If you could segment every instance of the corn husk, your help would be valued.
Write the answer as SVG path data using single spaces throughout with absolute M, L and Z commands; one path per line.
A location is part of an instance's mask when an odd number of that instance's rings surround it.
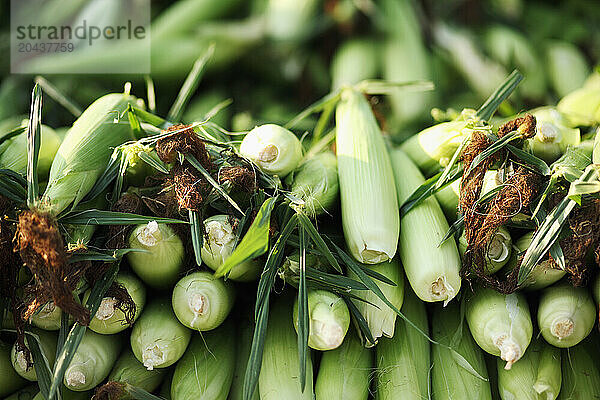
M 400 226 L 395 185 L 391 163 L 379 126 L 364 95 L 349 88 L 342 91 L 341 98 L 336 111 L 336 144 L 341 201 L 342 224 L 347 245 L 351 254 L 361 263 L 374 264 L 392 259 L 396 252 Z
M 309 353 L 306 366 L 306 385 L 303 393 L 301 389 L 299 375 L 299 360 L 297 342 L 297 336 L 294 330 L 291 312 L 291 302 L 283 299 L 273 305 L 270 313 L 263 353 L 262 363 L 259 378 L 259 392 L 261 400 L 312 400 L 314 397 L 312 360 Z
M 430 344 L 427 338 L 398 317 L 396 324 L 396 331 L 393 338 L 388 338 L 381 339 L 376 349 L 376 389 L 375 400 L 416 399 L 427 398 L 429 393 L 430 356 Z M 405 316 L 424 332 L 428 334 L 428 325 L 427 316 L 424 304 L 415 295 L 412 291 L 408 290 L 401 310 Z
M 324 352 L 322 356 L 315 384 L 315 390 L 316 400 L 367 400 L 369 395 L 370 378 L 373 367 L 374 352 L 362 346 L 361 341 L 354 332 L 349 332 L 341 346 L 334 350 Z
M 438 345 L 431 345 L 432 357 L 432 369 L 431 374 L 432 396 L 435 400 L 449 399 L 464 399 L 471 398 L 483 400 L 487 399 L 491 400 L 491 390 L 483 352 L 476 344 L 462 318 L 460 307 L 456 304 L 451 304 L 444 308 L 438 305 L 435 306 L 432 319 L 432 331 L 434 340 L 450 347 L 463 357 L 479 376 L 474 374 L 459 363 L 456 357 L 448 348 Z
M 555 107 L 542 107 L 530 112 L 536 117 L 536 135 L 528 141 L 529 146 L 535 156 L 541 158 L 550 164 L 555 161 L 564 154 L 568 146 L 577 146 L 582 142 L 579 128 L 570 128 L 566 119 Z
M 173 378 L 171 389 L 171 400 L 192 400 L 196 399 L 211 400 L 226 400 L 230 389 L 234 373 L 236 353 L 235 330 L 233 323 L 229 321 L 216 330 L 195 336 L 182 358 L 177 364 Z
M 429 302 L 442 301 L 446 304 L 458 294 L 461 286 L 461 279 L 459 273 L 461 266 L 461 262 L 456 244 L 453 240 L 447 240 L 442 244 L 442 240 L 448 229 L 448 223 L 439 205 L 434 197 L 430 197 L 404 215 L 401 221 L 400 250 L 400 257 L 408 280 L 416 294 L 421 300 Z M 391 152 L 392 162 L 396 179 L 398 194 L 398 203 L 402 204 L 425 180 L 416 166 L 402 150 L 396 149 Z
M 236 335 L 236 343 L 237 349 L 235 369 L 229 396 L 229 400 L 243 400 L 243 390 L 245 375 L 251 350 L 254 328 L 254 322 L 251 318 L 251 311 L 247 309 L 246 314 L 242 313 L 240 314 L 241 316 L 238 320 Z M 250 400 L 259 400 L 258 388 L 256 388 Z
M 56 355 L 57 336 L 55 333 L 38 329 L 33 329 L 31 332 L 39 338 L 39 345 L 44 355 L 48 360 L 49 364 L 53 365 Z M 16 352 L 16 342 L 11 349 L 11 358 L 14 369 L 20 376 L 30 381 L 36 381 L 38 380 L 35 367 L 27 368 L 27 359 L 23 351 Z M 25 336 L 25 343 L 29 348 L 29 337 Z
M 375 294 L 369 290 L 353 291 L 353 294 L 366 301 L 352 300 L 355 305 L 365 319 L 373 337 L 376 341 L 381 337 L 394 337 L 397 314 Z M 376 265 L 369 266 L 372 270 L 381 274 L 396 284 L 396 286 L 389 285 L 376 279 L 373 280 L 385 296 L 398 310 L 402 308 L 404 296 L 404 278 L 400 264 L 397 259 L 393 259 L 390 263 L 386 262 Z M 358 276 L 350 270 L 348 270 L 348 277 L 358 280 Z M 374 343 L 367 343 L 367 346 L 372 346 Z
M 561 371 L 561 357 L 560 350 L 547 344 L 543 339 L 537 339 L 532 344 L 521 360 L 517 363 L 509 370 L 504 370 L 502 360 L 498 359 L 498 383 L 501 396 L 503 400 L 552 400 L 556 399 L 561 389 L 562 376 Z
M 137 360 L 131 349 L 127 349 L 120 355 L 108 377 L 108 381 L 126 383 L 130 385 L 149 392 L 153 392 L 161 383 L 167 372 L 165 369 L 157 369 L 150 371 L 141 363 Z M 130 396 L 125 398 L 131 398 Z
M 317 216 L 331 211 L 338 199 L 339 191 L 339 183 L 337 169 L 337 160 L 335 155 L 331 152 L 327 151 L 316 155 L 300 165 L 294 174 L 294 179 L 291 185 L 291 191 L 293 195 L 304 201 L 304 208 L 309 216 Z
M 577 344 L 590 334 L 596 321 L 597 310 L 591 295 L 585 288 L 576 288 L 567 283 L 555 285 L 545 289 L 540 296 L 537 318 L 539 328 L 543 337 L 552 345 L 560 348 L 571 347 Z
M 93 186 L 96 181 L 104 171 L 113 152 L 113 148 L 134 138 L 128 122 L 121 120 L 115 123 L 115 118 L 123 114 L 129 105 L 135 103 L 135 98 L 126 94 L 110 94 L 102 97 L 89 106 L 73 125 L 66 135 L 56 154 L 50 170 L 47 187 L 41 201 L 41 208 L 56 215 L 63 211 L 70 205 L 77 205 Z
M 558 400 L 575 400 L 594 399 L 600 397 L 600 369 L 597 362 L 598 356 L 600 350 L 598 344 L 598 337 L 595 333 L 594 335 L 578 345 L 568 349 L 563 349 L 561 357 L 562 373 L 562 387 L 559 395 Z
M 1 342 L 0 343 L 0 396 L 4 397 L 9 395 L 18 390 L 26 385 L 28 381 L 17 374 L 12 365 L 10 353 L 11 353 L 11 345 Z
M 516 293 L 506 295 L 487 288 L 478 287 L 468 299 L 466 305 L 466 318 L 471 334 L 479 346 L 488 353 L 499 357 L 506 362 L 505 369 L 510 369 L 524 354 L 532 339 L 533 328 L 528 306 L 525 298 L 522 294 Z
M 348 39 L 338 47 L 334 56 L 331 62 L 331 68 L 332 90 L 336 90 L 341 88 L 345 85 L 352 85 L 367 79 L 373 79 L 377 77 L 379 71 L 378 42 L 370 38 Z

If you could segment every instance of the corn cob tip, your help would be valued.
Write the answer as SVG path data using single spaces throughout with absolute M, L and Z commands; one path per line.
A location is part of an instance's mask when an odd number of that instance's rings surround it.
M 78 365 L 69 368 L 65 374 L 65 377 L 67 385 L 72 388 L 75 388 L 86 385 L 86 377 L 85 373 L 80 370 Z
M 431 296 L 434 301 L 443 301 L 444 307 L 454 298 L 456 294 L 456 290 L 449 284 L 445 276 L 440 276 L 436 281 L 432 282 L 430 288 L 430 292 Z
M 143 361 L 143 365 L 148 369 L 146 370 L 152 371 L 155 365 L 162 365 L 165 361 L 165 356 L 163 352 L 157 344 L 155 344 L 146 347 L 143 351 L 142 356 Z
M 510 338 L 506 337 L 506 335 L 502 335 L 495 339 L 495 343 L 500 351 L 500 356 L 502 360 L 506 361 L 505 370 L 510 370 L 513 364 L 520 359 L 522 355 L 520 347 L 517 343 Z
M 137 234 L 137 238 L 141 244 L 150 247 L 154 246 L 162 239 L 162 235 L 157 222 L 155 221 L 150 221 L 146 226 L 139 230 Z
M 574 329 L 574 323 L 572 319 L 568 317 L 557 317 L 552 323 L 550 330 L 553 336 L 554 336 L 560 340 L 569 337 L 573 333 Z
M 103 321 L 112 318 L 115 312 L 115 308 L 118 301 L 113 297 L 106 297 L 103 298 L 99 307 L 94 317 L 99 320 Z

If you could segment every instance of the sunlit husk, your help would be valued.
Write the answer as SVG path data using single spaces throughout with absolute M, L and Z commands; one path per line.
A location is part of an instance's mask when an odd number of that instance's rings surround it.
M 366 301 L 352 300 L 365 319 L 373 337 L 376 340 L 382 336 L 389 337 L 394 337 L 397 314 L 374 293 L 369 290 L 357 290 L 352 293 Z M 386 262 L 376 265 L 368 266 L 374 271 L 385 276 L 397 285 L 393 286 L 375 279 L 374 281 L 390 303 L 398 309 L 402 308 L 404 296 L 404 278 L 400 264 L 395 258 L 390 262 Z M 348 276 L 353 279 L 359 280 L 358 276 L 349 269 Z
M 331 62 L 332 90 L 339 89 L 345 85 L 352 85 L 367 79 L 373 79 L 377 77 L 380 67 L 379 62 L 378 45 L 377 41 L 367 38 L 362 39 L 351 39 L 347 40 L 338 47 Z
M 525 298 L 522 294 L 516 293 L 506 295 L 487 288 L 478 287 L 468 299 L 466 304 L 466 317 L 472 336 L 480 347 L 485 351 L 500 358 L 506 362 L 505 367 L 507 370 L 523 356 L 532 339 L 533 328 L 528 306 Z
M 369 104 L 363 94 L 349 88 L 342 91 L 341 98 L 336 111 L 336 146 L 341 199 L 342 224 L 347 245 L 354 258 L 363 263 L 374 264 L 387 261 L 395 256 L 400 228 L 394 177 L 391 163 L 383 137 Z
M 449 227 L 446 219 L 435 197 L 430 197 L 404 215 L 401 221 L 400 248 L 400 258 L 409 283 L 419 298 L 424 301 L 431 302 L 442 301 L 446 304 L 458 294 L 461 286 L 461 279 L 459 273 L 461 266 L 461 260 L 454 240 L 442 241 Z M 424 178 L 416 166 L 402 150 L 396 149 L 391 152 L 392 163 L 396 177 L 398 196 L 398 203 L 403 204 L 415 190 L 424 182 Z
M 375 400 L 412 399 L 418 399 L 427 398 L 429 393 L 430 359 L 430 344 L 427 338 L 410 326 L 403 319 L 398 318 L 396 324 L 396 331 L 393 338 L 382 338 L 376 348 L 376 385 Z M 401 310 L 405 316 L 427 335 L 429 330 L 425 304 L 418 299 L 412 291 L 408 288 L 403 306 Z

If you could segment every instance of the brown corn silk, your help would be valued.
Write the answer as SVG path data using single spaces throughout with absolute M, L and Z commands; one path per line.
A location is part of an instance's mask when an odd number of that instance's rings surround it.
M 519 268 L 515 268 L 504 281 L 485 272 L 485 255 L 492 238 L 500 227 L 518 213 L 527 210 L 538 193 L 543 177 L 536 173 L 515 163 L 513 173 L 506 181 L 494 198 L 484 204 L 477 203 L 481 195 L 485 173 L 496 163 L 507 158 L 508 163 L 516 160 L 514 156 L 503 149 L 488 157 L 473 168 L 462 178 L 459 208 L 464 217 L 465 236 L 468 244 L 464 257 L 462 275 L 468 278 L 473 274 L 485 285 L 503 293 L 510 293 L 516 290 L 518 272 Z M 521 140 L 535 136 L 535 119 L 530 113 L 501 125 L 497 136 L 501 138 L 515 130 L 520 134 Z M 462 157 L 464 163 L 465 171 L 469 170 L 476 156 L 486 150 L 493 143 L 483 131 L 474 131 L 470 142 L 465 148 Z
M 110 381 L 105 384 L 97 388 L 91 400 L 118 400 L 126 396 L 125 384 L 118 382 Z

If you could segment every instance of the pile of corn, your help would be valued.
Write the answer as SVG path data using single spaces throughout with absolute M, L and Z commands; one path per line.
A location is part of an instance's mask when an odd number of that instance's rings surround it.
M 333 2 L 325 7 L 317 0 L 261 0 L 254 3 L 247 21 L 214 22 L 213 31 L 195 28 L 196 22 L 226 16 L 240 1 L 182 0 L 153 21 L 153 47 L 182 46 L 176 57 L 153 61 L 157 89 L 193 68 L 169 112 L 155 99 L 152 80 L 146 79 L 146 98 L 133 95 L 130 82 L 122 93 L 90 94 L 94 99 L 82 113 L 68 94 L 75 77 L 57 77 L 58 87 L 37 77 L 27 117 L 5 100 L 6 93 L 32 82 L 10 76 L 0 86 L 0 342 L 0 399 L 330 400 L 455 399 L 591 399 L 600 397 L 598 314 L 600 294 L 600 72 L 590 72 L 587 59 L 578 48 L 558 39 L 544 48 L 546 64 L 524 34 L 506 25 L 492 26 L 477 38 L 438 19 L 427 28 L 436 52 L 427 46 L 419 21 L 422 9 L 409 1 Z M 301 81 L 303 73 L 318 83 L 318 59 L 298 55 L 324 28 L 323 21 L 353 32 L 334 51 L 326 78 L 305 110 L 287 103 L 262 105 L 261 94 L 228 108 L 226 90 L 208 90 L 190 103 L 204 67 L 223 69 L 250 49 L 275 53 L 272 65 L 257 67 L 268 74 L 279 68 L 292 76 L 272 75 L 274 81 Z M 545 7 L 497 0 L 484 3 L 503 19 L 517 21 L 520 7 L 543 14 Z M 84 66 L 100 59 L 64 59 L 47 61 L 58 72 L 65 61 Z M 468 95 L 449 95 L 453 77 L 462 76 Z M 236 36 L 240 47 L 229 47 L 214 40 L 214 32 Z M 353 26 L 364 17 L 374 20 L 378 30 L 367 34 Z M 52 100 L 57 100 L 76 116 L 66 129 L 54 123 L 70 118 Z M 446 78 L 439 75 L 439 62 L 454 66 Z M 114 54 L 137 58 L 136 52 L 114 47 Z M 49 116 L 48 108 L 66 116 Z M 204 78 L 207 86 L 219 76 Z

